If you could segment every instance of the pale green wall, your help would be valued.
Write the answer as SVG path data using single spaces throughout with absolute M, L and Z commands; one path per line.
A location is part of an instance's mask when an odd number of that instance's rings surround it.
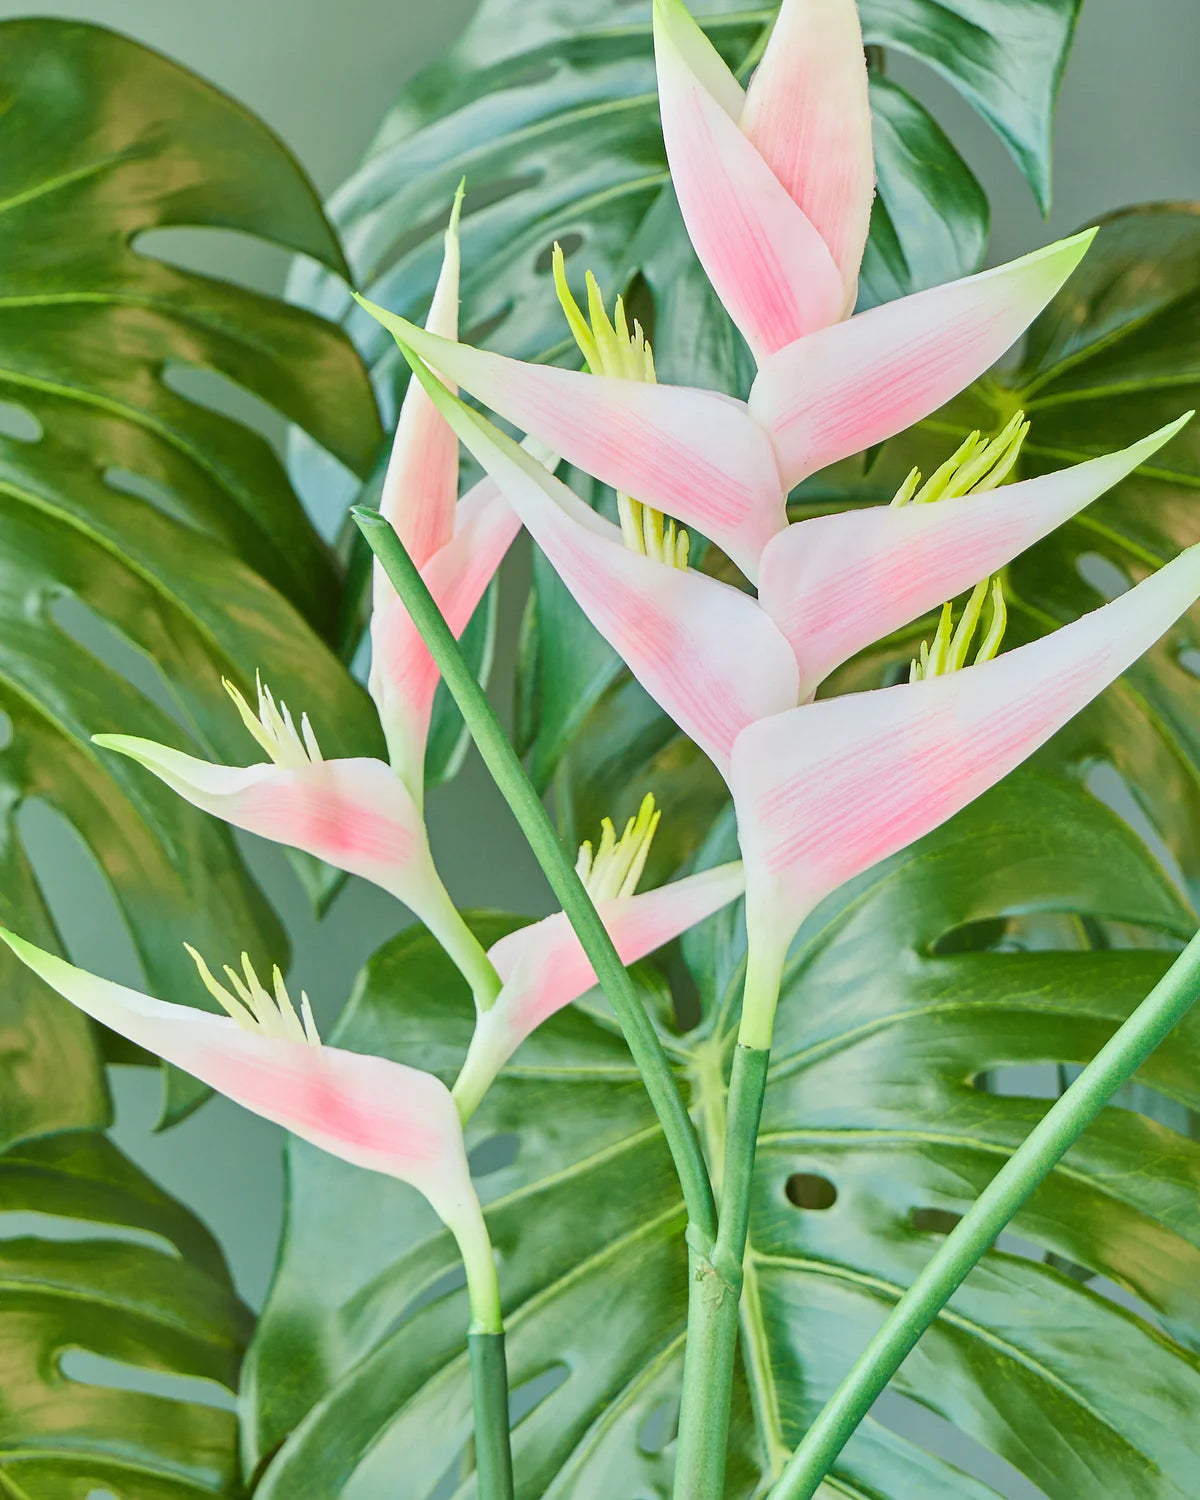
M 168 53 L 219 83 L 265 117 L 297 152 L 324 191 L 334 188 L 354 165 L 384 111 L 406 79 L 450 40 L 473 9 L 472 0 L 203 0 L 121 0 L 25 5 L 0 0 L 0 18 L 36 11 L 110 24 Z M 1048 230 L 1003 149 L 952 92 L 903 59 L 893 59 L 890 70 L 931 102 L 988 187 L 994 203 L 993 258 L 1004 259 L 1124 203 L 1160 198 L 1200 198 L 1195 71 L 1200 58 L 1200 7 L 1195 0 L 1087 0 L 1063 92 L 1057 139 L 1055 204 Z M 154 1078 L 127 1070 L 118 1082 L 118 1135 L 125 1147 L 212 1223 L 226 1245 L 245 1295 L 257 1303 L 267 1286 L 281 1203 L 278 1131 L 218 1101 L 166 1138 L 147 1135 L 157 1106 Z M 433 834 L 452 889 L 462 902 L 483 905 L 541 901 L 539 879 L 478 769 L 432 800 Z M 296 973 L 329 1015 L 337 1010 L 361 961 L 396 926 L 396 909 L 378 893 L 361 887 L 347 892 L 319 932 L 308 919 L 297 890 L 277 859 L 265 866 L 296 938 Z M 78 957 L 110 972 L 128 960 L 111 930 L 110 913 L 68 845 L 48 829 L 42 846 L 67 924 L 78 937 Z M 1038 1493 L 1005 1468 L 980 1468 L 1012 1500 L 1028 1500 Z M 278 275 L 274 263 L 247 262 L 256 279 Z M 910 1432 L 929 1430 L 932 1418 L 910 1416 Z

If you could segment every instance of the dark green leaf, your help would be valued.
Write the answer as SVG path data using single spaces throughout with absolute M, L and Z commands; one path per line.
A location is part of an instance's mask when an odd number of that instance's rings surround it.
M 256 754 L 220 684 L 224 675 L 250 690 L 256 668 L 297 712 L 309 708 L 326 753 L 374 751 L 380 740 L 369 702 L 326 643 L 339 615 L 340 578 L 331 555 L 304 515 L 272 448 L 255 429 L 177 391 L 176 375 L 215 374 L 273 408 L 358 472 L 369 469 L 381 435 L 367 376 L 343 331 L 308 312 L 158 259 L 156 232 L 186 228 L 235 231 L 311 257 L 336 275 L 342 255 L 308 181 L 280 141 L 249 113 L 185 69 L 112 32 L 75 22 L 21 19 L 0 24 L 0 689 L 12 736 L 0 753 L 5 871 L 0 916 L 20 931 L 54 941 L 14 820 L 23 802 L 37 798 L 64 814 L 99 860 L 153 988 L 178 999 L 202 993 L 181 946 L 184 936 L 221 959 L 244 947 L 264 961 L 285 958 L 283 932 L 249 878 L 227 833 L 128 763 L 94 749 L 89 736 L 107 730 L 149 736 L 243 763 Z M 34 1025 L 52 1024 L 77 1036 L 79 1022 L 41 1020 L 49 1001 L 26 977 L 5 992 Z M 55 1117 L 52 1082 L 36 1119 L 12 1121 L 13 1132 L 102 1122 L 102 1104 L 93 1098 L 87 1119 Z
M 69 1500 L 102 1493 L 118 1500 L 194 1500 L 241 1495 L 233 1399 L 241 1357 L 252 1319 L 236 1297 L 219 1251 L 203 1226 L 183 1207 L 164 1194 L 102 1137 L 85 1133 L 55 1136 L 0 1155 L 0 1341 L 5 1351 L 4 1399 L 0 1422 L 0 1493 L 24 1500 Z
M 1001 1098 L 974 1085 L 980 1072 L 1086 1061 L 1161 973 L 1194 919 L 1134 834 L 1084 791 L 1022 772 L 916 848 L 888 862 L 825 904 L 800 934 L 788 972 L 756 1180 L 729 1497 L 751 1496 L 945 1233 L 1046 1107 L 1025 1088 Z M 1190 1494 L 1200 1369 L 1186 1344 L 1155 1328 L 1154 1317 L 1191 1339 L 1200 1329 L 1200 1230 L 1195 1213 L 1200 1147 L 1140 1115 L 1109 1110 L 1014 1222 L 1015 1238 L 989 1254 L 902 1372 L 900 1388 L 1005 1457 L 1054 1500 L 1078 1500 L 1098 1472 L 1113 1500 Z M 553 1019 L 520 1050 L 473 1126 L 474 1140 L 516 1135 L 515 1161 L 482 1179 L 500 1262 L 515 1390 L 559 1367 L 567 1376 L 519 1423 L 514 1435 L 520 1499 L 668 1495 L 672 1448 L 645 1439 L 678 1387 L 685 1285 L 681 1210 L 660 1136 L 623 1044 L 603 1004 L 594 998 Z M 412 1194 L 294 1144 L 289 1228 L 282 1264 L 251 1363 L 248 1420 L 255 1454 L 286 1443 L 264 1476 L 263 1500 L 313 1500 L 351 1488 L 363 1500 L 419 1500 L 456 1461 L 470 1425 L 462 1299 L 453 1248 Z M 410 930 L 373 959 L 338 1040 L 452 1075 L 471 1033 L 471 1004 L 426 935 Z M 666 1034 L 709 1149 L 719 1141 L 740 974 L 741 924 L 728 912 L 687 940 L 707 1019 L 695 1034 Z M 891 1500 L 990 1495 L 987 1488 L 871 1423 L 841 1461 L 831 1494 Z M 1171 1100 L 1200 1101 L 1200 1019 L 1193 1017 L 1153 1056 L 1140 1081 Z M 1093 951 L 1039 943 L 1067 911 L 1160 933 L 1161 951 Z M 1086 1286 L 1029 1255 L 1049 1251 L 1106 1279 Z M 1103 1291 L 1113 1283 L 1138 1301 L 1133 1312 Z M 487 918 L 480 933 L 492 940 L 511 923 Z

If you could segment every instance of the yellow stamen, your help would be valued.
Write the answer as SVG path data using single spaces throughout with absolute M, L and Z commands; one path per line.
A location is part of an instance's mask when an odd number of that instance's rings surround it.
M 306 713 L 302 715 L 299 732 L 285 703 L 276 703 L 268 687 L 262 682 L 260 674 L 256 673 L 257 716 L 235 684 L 223 678 L 223 685 L 234 703 L 245 726 L 270 759 L 277 765 L 295 767 L 322 762 L 323 757 Z
M 619 839 L 611 819 L 602 820 L 599 844 L 594 848 L 589 840 L 580 846 L 576 869 L 590 896 L 595 902 L 633 895 L 644 869 L 661 815 L 651 794 L 647 794 L 636 816 L 628 820 Z
M 556 241 L 551 257 L 555 289 L 569 327 L 590 373 L 646 383 L 657 383 L 652 350 L 639 323 L 635 319 L 631 327 L 622 297 L 616 299 L 612 320 L 608 315 L 598 282 L 590 270 L 586 274 L 586 317 L 567 284 L 564 254 Z M 670 566 L 684 569 L 688 566 L 689 536 L 659 512 L 623 492 L 616 493 L 622 536 L 627 548 Z
M 273 994 L 267 991 L 258 978 L 248 954 L 241 954 L 242 975 L 226 964 L 223 971 L 232 988 L 232 992 L 217 980 L 198 951 L 186 943 L 185 948 L 195 963 L 201 979 L 208 991 L 234 1021 L 245 1030 L 288 1040 L 300 1041 L 316 1047 L 321 1045 L 307 993 L 302 992 L 299 1016 L 290 998 L 280 969 L 276 965 L 272 972 Z
M 929 503 L 948 498 L 955 498 L 996 488 L 1009 477 L 1017 461 L 1030 425 L 1023 412 L 1018 411 L 995 437 L 985 441 L 980 431 L 971 432 L 951 455 L 922 486 L 920 470 L 913 468 L 891 502 L 892 506 Z
M 1007 612 L 1001 580 L 997 577 L 981 581 L 973 590 L 964 607 L 957 626 L 953 626 L 952 604 L 944 604 L 932 642 L 922 642 L 918 658 L 911 661 L 909 680 L 915 682 L 956 671 L 969 664 L 977 665 L 996 657 L 1002 643 L 1007 621 Z M 972 660 L 968 662 L 973 642 L 979 626 L 985 602 L 989 608 L 988 625 Z

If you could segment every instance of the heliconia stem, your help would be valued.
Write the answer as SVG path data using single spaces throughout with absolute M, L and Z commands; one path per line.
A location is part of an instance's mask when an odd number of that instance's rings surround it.
M 606 929 L 542 803 L 420 573 L 392 527 L 376 511 L 355 506 L 353 516 L 422 635 L 497 786 L 504 795 L 573 928 L 615 1012 L 658 1117 L 679 1178 L 690 1222 L 698 1236 L 710 1246 L 716 1232 L 716 1217 L 709 1178 L 699 1140 L 662 1044 Z
M 906 1292 L 805 1435 L 769 1496 L 769 1500 L 811 1500 L 847 1442 L 912 1349 L 1002 1230 L 1088 1126 L 1200 997 L 1200 937 L 1198 933 L 1147 997 L 1047 1113 L 946 1238 L 936 1254 Z

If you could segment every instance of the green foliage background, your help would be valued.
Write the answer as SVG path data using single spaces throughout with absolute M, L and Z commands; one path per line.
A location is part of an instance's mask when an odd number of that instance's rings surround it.
M 152 986 L 180 993 L 179 936 L 210 932 L 278 956 L 281 934 L 225 834 L 95 755 L 87 735 L 118 726 L 240 759 L 218 679 L 256 661 L 286 697 L 294 684 L 340 728 L 327 750 L 374 751 L 379 731 L 347 668 L 362 617 L 362 556 L 324 547 L 296 499 L 329 482 L 331 453 L 368 487 L 378 482 L 381 431 L 360 349 L 388 422 L 405 384 L 394 350 L 349 308 L 341 248 L 300 169 L 263 125 L 189 73 L 110 33 L 75 24 L 13 21 L 0 26 L 0 413 L 1 699 L 13 736 L 0 758 L 6 817 L 2 919 L 52 944 L 54 931 L 13 820 L 30 797 L 61 809 L 100 857 Z M 755 1195 L 729 1495 L 760 1494 L 813 1412 L 936 1243 L 1044 1107 L 1011 1087 L 1014 1068 L 1064 1074 L 1089 1057 L 1192 932 L 1197 850 L 1196 640 L 1185 623 L 1024 771 L 916 848 L 871 872 L 812 916 L 792 953 Z M 285 1500 L 473 1494 L 463 1300 L 451 1246 L 406 1190 L 290 1145 L 288 1227 L 276 1282 L 243 1375 L 239 1425 L 212 1385 L 133 1395 L 71 1373 L 74 1345 L 124 1366 L 234 1387 L 250 1324 L 211 1238 L 105 1141 L 104 1041 L 20 973 L 5 973 L 15 1064 L 0 1074 L 0 1201 L 30 1233 L 5 1240 L 0 1342 L 13 1352 L 0 1427 L 0 1485 L 37 1500 L 108 1491 L 120 1500 L 244 1492 Z M 689 253 L 669 191 L 656 119 L 646 5 L 615 0 L 486 0 L 460 44 L 408 88 L 330 211 L 358 286 L 406 315 L 422 315 L 436 275 L 445 204 L 466 172 L 464 328 L 521 357 L 569 358 L 549 288 L 549 242 L 633 298 L 652 332 L 662 376 L 744 392 L 752 366 Z M 1185 1026 L 1044 1186 L 905 1366 L 898 1388 L 1019 1469 L 1052 1500 L 1092 1493 L 1185 1500 L 1195 1476 L 1200 1161 L 1189 1131 L 1200 1093 L 1195 1026 Z M 520 1496 L 665 1496 L 683 1324 L 682 1218 L 658 1132 L 611 1016 L 594 996 L 546 1026 L 516 1057 L 474 1127 L 496 1169 L 483 1177 L 510 1321 Z M 1187 204 L 1117 215 L 1012 364 L 889 445 L 817 477 L 793 497 L 796 516 L 887 499 L 912 462 L 935 466 L 964 432 L 1024 405 L 1033 419 L 1027 474 L 1116 447 L 1195 404 L 1200 232 Z M 989 123 L 1044 204 L 1054 99 L 1078 12 L 1078 0 L 864 0 L 880 183 L 863 281 L 868 303 L 974 270 L 987 245 L 988 202 L 952 140 L 887 68 L 903 52 L 935 70 Z M 669 813 L 652 878 L 729 856 L 732 836 L 721 786 L 537 563 L 521 661 L 521 738 L 571 837 L 655 789 Z M 1008 570 L 1018 639 L 1073 618 L 1196 539 L 1197 439 L 1192 434 Z M 718 1140 L 742 953 L 738 913 L 728 912 L 638 974 L 709 1143 Z M 469 1038 L 470 1004 L 425 934 L 409 929 L 371 960 L 337 1040 L 452 1074 Z M 288 305 L 164 264 L 138 235 L 183 224 L 240 229 L 300 252 Z M 995 1492 L 873 1421 L 842 1458 L 827 1493 L 888 1500 Z M 294 422 L 290 480 L 258 434 L 180 392 L 178 366 L 218 370 Z M 179 710 L 170 717 L 86 650 L 99 620 L 154 660 Z M 774 9 L 713 0 L 695 7 L 734 66 L 751 67 Z M 837 690 L 879 683 L 928 626 L 923 621 L 844 668 Z M 429 769 L 435 781 L 455 771 L 462 735 L 443 703 Z M 471 629 L 481 671 L 495 618 L 491 601 Z M 198 1100 L 173 1079 L 172 1116 Z M 328 873 L 306 870 L 315 899 L 329 895 Z M 483 916 L 487 937 L 521 919 Z

